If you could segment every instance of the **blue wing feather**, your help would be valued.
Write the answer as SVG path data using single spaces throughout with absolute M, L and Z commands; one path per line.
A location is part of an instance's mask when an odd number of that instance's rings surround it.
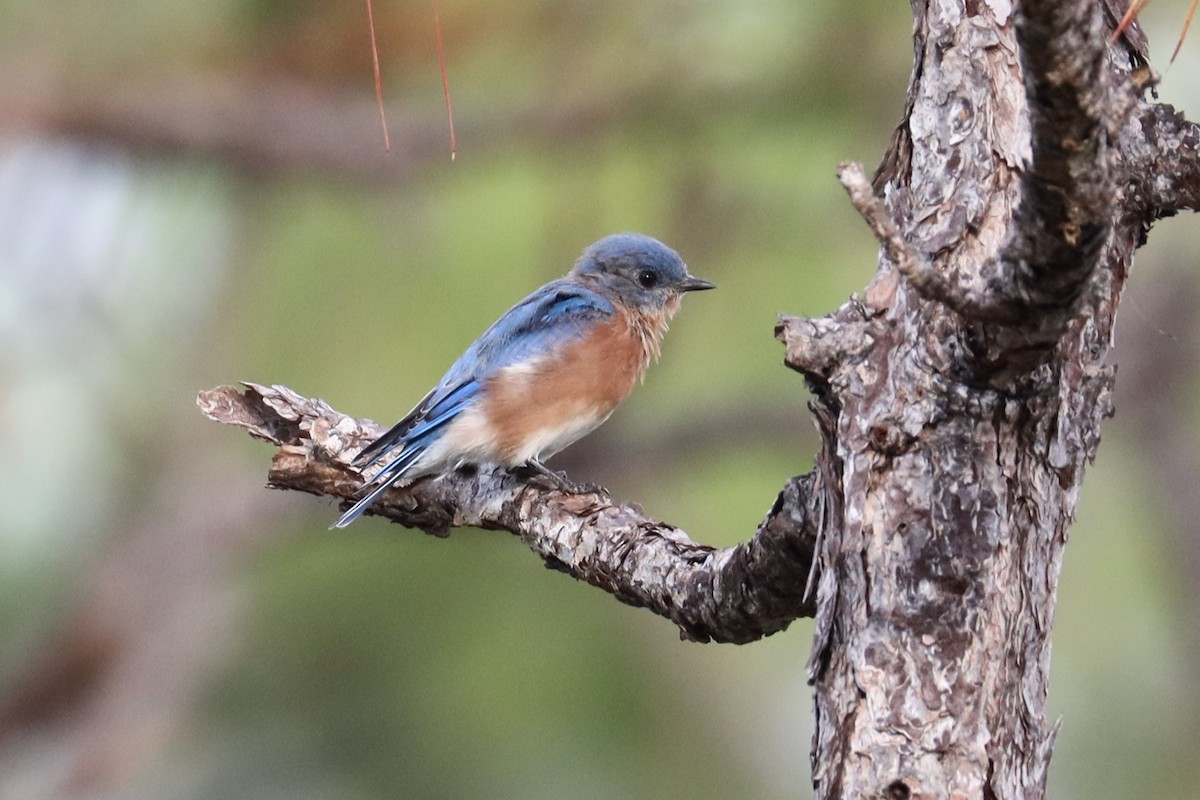
M 499 369 L 546 353 L 553 347 L 582 336 L 594 323 L 616 313 L 612 303 L 600 294 L 566 279 L 560 279 L 546 285 L 523 300 L 503 315 L 471 345 L 447 372 L 438 388 L 449 387 L 472 379 L 481 382 Z

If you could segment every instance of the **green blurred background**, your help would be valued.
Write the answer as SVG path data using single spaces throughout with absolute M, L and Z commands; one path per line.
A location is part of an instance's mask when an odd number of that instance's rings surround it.
M 462 530 L 445 542 L 370 519 L 334 535 L 332 502 L 261 489 L 270 449 L 204 420 L 192 405 L 196 391 L 241 379 L 288 385 L 356 415 L 393 422 L 493 318 L 537 285 L 566 271 L 583 246 L 609 232 L 637 229 L 666 240 L 720 290 L 689 299 L 646 382 L 606 426 L 555 462 L 714 545 L 747 539 L 788 476 L 809 470 L 815 445 L 801 379 L 784 368 L 772 331 L 777 312 L 821 315 L 867 284 L 876 248 L 832 176 L 840 159 L 876 164 L 902 111 L 911 55 L 911 15 L 905 3 L 444 0 L 441 15 L 459 146 L 451 162 L 430 3 L 374 2 L 393 150 L 384 152 L 374 100 L 364 5 L 330 0 L 0 1 L 0 657 L 0 798 L 806 798 L 812 701 L 803 676 L 811 623 L 746 647 L 682 644 L 670 624 L 545 569 L 516 539 Z M 1051 705 L 1064 719 L 1050 781 L 1055 798 L 1193 797 L 1200 774 L 1199 516 L 1191 480 L 1197 473 L 1196 221 L 1187 218 L 1159 226 L 1137 263 L 1119 326 L 1119 409 L 1085 489 L 1062 580 Z M 1200 118 L 1199 45 L 1190 41 L 1163 83 L 1162 96 Z M 1146 11 L 1157 63 L 1166 64 L 1186 4 L 1165 0 Z

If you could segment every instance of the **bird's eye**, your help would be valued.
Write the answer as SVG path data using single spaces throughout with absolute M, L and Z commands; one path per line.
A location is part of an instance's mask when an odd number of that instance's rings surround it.
M 647 269 L 643 269 L 637 273 L 637 281 L 641 287 L 648 289 L 655 287 L 658 283 L 658 276 L 654 271 Z

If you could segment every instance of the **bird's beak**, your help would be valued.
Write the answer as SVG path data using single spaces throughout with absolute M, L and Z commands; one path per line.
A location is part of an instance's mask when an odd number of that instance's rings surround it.
M 680 291 L 685 292 L 714 289 L 717 286 L 713 283 L 693 276 L 688 276 L 680 286 Z

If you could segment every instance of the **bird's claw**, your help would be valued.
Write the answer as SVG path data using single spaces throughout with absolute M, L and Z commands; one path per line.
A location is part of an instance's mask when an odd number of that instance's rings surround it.
M 570 479 L 565 472 L 554 471 L 539 462 L 531 461 L 524 465 L 523 469 L 531 473 L 533 478 L 542 478 L 547 485 L 551 488 L 578 495 L 589 494 L 599 495 L 608 498 L 610 493 L 602 486 L 589 482 L 577 482 Z

